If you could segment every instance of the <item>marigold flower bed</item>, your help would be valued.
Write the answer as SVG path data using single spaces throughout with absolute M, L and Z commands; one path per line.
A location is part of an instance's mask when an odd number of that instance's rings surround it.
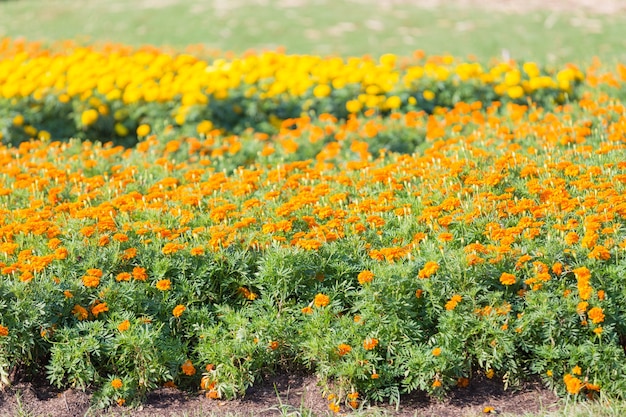
M 599 392 L 621 397 L 625 391 L 626 294 L 623 290 L 626 204 L 625 111 L 615 84 L 601 92 L 591 72 L 577 99 L 567 102 L 461 101 L 444 108 L 372 108 L 352 114 L 312 113 L 275 121 L 274 132 L 246 128 L 236 134 L 211 120 L 158 124 L 159 112 L 143 130 L 135 147 L 55 136 L 0 147 L 0 376 L 6 385 L 13 369 L 45 373 L 54 385 L 95 388 L 94 402 L 100 406 L 137 404 L 148 391 L 163 385 L 204 390 L 209 398 L 231 398 L 242 395 L 264 373 L 279 369 L 305 368 L 316 374 L 328 394 L 330 410 L 357 408 L 369 401 L 399 401 L 400 393 L 421 390 L 435 396 L 482 376 L 513 384 L 533 375 L 563 395 L 595 397 Z M 10 132 L 24 125 L 28 113 L 53 123 L 52 113 L 25 110 L 24 103 L 33 103 L 39 87 L 6 101 L 21 111 L 23 123 L 10 122 Z M 118 111 L 154 105 L 172 110 L 182 105 L 177 94 L 136 106 L 117 97 Z M 65 92 L 74 107 L 90 102 L 97 94 L 92 86 L 83 91 Z M 50 66 L 49 57 L 37 50 L 5 55 L 0 68 L 38 54 Z M 159 51 L 121 53 L 117 59 L 162 59 Z M 364 79 L 389 64 L 361 61 Z M 87 70 L 93 53 L 83 49 L 75 58 Z M 41 100 L 58 99 L 53 89 L 41 92 Z M 105 74 L 91 74 L 94 82 L 112 82 Z M 292 98 L 301 104 L 310 99 L 305 90 Z M 271 55 L 284 65 L 293 58 Z M 302 62 L 335 62 L 309 57 Z M 35 85 L 46 75 L 34 73 Z M 85 129 L 87 137 L 100 131 Z

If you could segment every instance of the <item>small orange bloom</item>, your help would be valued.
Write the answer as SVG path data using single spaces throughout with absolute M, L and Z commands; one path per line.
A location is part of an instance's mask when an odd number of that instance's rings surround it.
M 174 317 L 180 317 L 186 309 L 187 308 L 183 305 L 178 304 L 173 310 L 172 313 Z
M 437 347 L 433 349 L 432 350 L 432 355 L 436 357 L 441 355 L 441 348 Z
M 604 321 L 605 317 L 602 308 L 598 307 L 594 307 L 589 310 L 588 314 L 589 320 L 590 318 L 593 324 L 598 324 Z
M 146 280 L 148 276 L 146 272 L 146 269 L 142 267 L 134 267 L 132 273 L 133 278 L 136 280 L 144 281 Z
M 321 293 L 319 293 L 315 296 L 314 301 L 314 305 L 317 307 L 323 307 L 327 306 L 330 302 L 330 298 L 326 295 Z
M 364 349 L 367 350 L 372 350 L 378 345 L 379 341 L 378 339 L 374 338 L 368 338 L 364 340 L 363 345 Z
M 88 318 L 88 311 L 84 308 L 78 304 L 74 306 L 72 310 L 72 314 L 82 321 Z
M 439 268 L 439 264 L 436 262 L 432 261 L 428 261 L 424 266 L 418 273 L 418 277 L 424 279 L 424 278 L 428 278 L 434 274 L 435 273 L 436 273 Z
M 159 280 L 156 284 L 156 288 L 160 290 L 161 291 L 166 291 L 171 289 L 171 281 L 168 279 L 161 279 L 163 280 Z
M 116 378 L 111 381 L 111 385 L 115 390 L 122 388 L 123 384 L 122 380 L 118 378 Z
M 118 330 L 121 332 L 127 331 L 130 328 L 130 324 L 129 320 L 123 320 L 118 326 Z
M 123 281 L 129 281 L 131 278 L 131 274 L 127 272 L 123 272 L 116 275 L 116 281 L 120 282 Z
M 359 284 L 363 285 L 367 283 L 371 283 L 373 279 L 374 275 L 371 271 L 367 270 L 364 270 L 359 273 L 357 278 L 359 283 Z
M 9 331 L 8 327 L 1 325 L 0 326 L 0 337 L 4 337 L 8 336 L 9 332 Z
M 501 274 L 500 278 L 500 282 L 504 285 L 510 286 L 511 285 L 515 284 L 516 280 L 515 276 L 512 274 L 504 272 L 504 273 Z
M 192 376 L 196 373 L 196 369 L 195 368 L 190 360 L 187 360 L 181 365 L 181 369 L 184 374 L 188 376 Z
M 343 343 L 338 346 L 338 354 L 341 356 L 343 356 L 349 353 L 352 349 L 349 345 Z
M 105 312 L 109 310 L 107 304 L 108 303 L 102 303 L 95 305 L 91 310 L 92 314 L 96 317 L 101 313 Z
M 100 278 L 96 276 L 90 275 L 86 275 L 82 277 L 83 286 L 87 287 L 94 288 L 98 286 L 100 282 Z

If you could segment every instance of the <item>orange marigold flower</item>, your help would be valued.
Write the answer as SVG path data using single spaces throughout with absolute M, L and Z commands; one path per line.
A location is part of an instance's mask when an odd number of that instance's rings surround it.
M 378 345 L 379 341 L 378 339 L 374 338 L 366 338 L 363 343 L 363 346 L 365 350 L 371 350 L 375 348 Z
M 137 249 L 135 248 L 129 248 L 125 250 L 124 251 L 122 257 L 123 260 L 129 260 L 135 258 L 137 254 Z
M 127 272 L 123 272 L 116 275 L 116 281 L 120 282 L 123 281 L 129 281 L 131 278 L 131 274 Z
M 461 388 L 465 388 L 469 386 L 469 379 L 465 377 L 459 377 L 457 380 L 457 386 Z
M 454 295 L 446 304 L 445 306 L 446 310 L 450 311 L 454 309 L 458 304 L 458 303 L 462 301 L 462 296 L 458 295 Z
M 94 288 L 98 286 L 100 282 L 100 278 L 96 276 L 90 275 L 86 275 L 82 277 L 82 281 L 84 286 Z
M 195 368 L 190 360 L 187 360 L 181 365 L 181 369 L 184 374 L 188 376 L 192 376 L 196 373 L 196 369 Z
M 603 290 L 598 290 L 597 292 L 597 296 L 600 301 L 604 300 L 606 295 L 605 296 L 605 291 Z
M 564 239 L 566 244 L 571 246 L 572 245 L 578 242 L 579 240 L 580 239 L 578 234 L 574 232 L 570 232 L 566 234 L 565 239 Z
M 119 324 L 117 328 L 121 332 L 127 331 L 130 327 L 130 321 L 128 320 L 124 320 Z
M 74 306 L 72 310 L 72 314 L 82 321 L 88 318 L 88 311 L 84 308 L 78 304 Z
M 428 278 L 434 274 L 435 273 L 436 273 L 439 268 L 439 264 L 437 262 L 433 261 L 428 261 L 424 266 L 418 273 L 418 277 L 424 279 L 424 278 Z
M 516 280 L 516 277 L 512 274 L 504 272 L 503 272 L 500 277 L 500 282 L 504 285 L 509 286 L 515 284 Z
M 583 387 L 584 386 L 583 382 L 579 379 L 570 374 L 566 374 L 563 379 L 568 393 L 574 395 L 578 394 Z
M 91 310 L 92 314 L 96 317 L 101 313 L 105 312 L 109 310 L 107 304 L 108 303 L 102 303 L 95 305 Z
M 581 370 L 580 366 L 576 365 L 572 370 L 572 374 L 577 375 L 581 375 L 582 373 L 582 368 Z
M 588 258 L 592 259 L 601 260 L 606 260 L 610 259 L 611 256 L 609 250 L 605 247 L 601 245 L 598 245 L 593 248 L 593 250 L 589 253 Z
M 276 350 L 279 346 L 279 342 L 277 341 L 270 341 L 268 345 L 268 348 L 272 350 Z
M 438 388 L 442 386 L 442 384 L 440 380 L 439 379 L 435 379 L 433 383 L 432 382 L 432 387 L 434 388 Z
M 352 349 L 349 345 L 343 343 L 339 345 L 337 349 L 340 356 L 343 356 L 349 353 Z
M 72 292 L 68 290 L 65 290 L 64 292 L 64 296 L 67 298 L 72 298 L 73 296 Z
M 586 281 L 588 282 L 591 277 L 591 273 L 589 269 L 583 266 L 572 270 L 579 281 Z
M 171 289 L 171 281 L 168 279 L 161 279 L 163 280 L 159 280 L 156 284 L 156 288 L 160 290 L 161 291 L 166 291 Z
M 321 293 L 319 293 L 315 296 L 314 301 L 314 305 L 317 307 L 323 307 L 327 306 L 330 302 L 330 298 L 326 295 Z
M 173 254 L 185 248 L 183 244 L 176 243 L 170 242 L 166 244 L 165 244 L 163 248 L 162 249 L 162 253 L 166 255 Z
M 180 317 L 186 309 L 187 308 L 183 305 L 178 304 L 173 310 L 172 313 L 174 317 Z
M 591 320 L 593 324 L 598 324 L 604 321 L 605 317 L 602 308 L 598 307 L 592 307 L 588 312 L 588 316 Z
M 9 331 L 8 327 L 1 325 L 0 326 L 0 337 L 4 337 L 8 336 L 9 332 Z
M 364 270 L 359 273 L 357 278 L 359 283 L 359 284 L 363 285 L 367 283 L 371 283 L 373 279 L 374 275 L 373 272 L 372 272 L 368 270 Z
M 437 347 L 433 349 L 432 348 L 431 354 L 432 352 L 433 356 L 437 356 L 436 357 L 441 355 L 441 348 Z
M 122 380 L 118 378 L 116 378 L 111 381 L 111 385 L 115 390 L 122 388 L 123 384 Z
M 561 275 L 563 271 L 563 266 L 560 262 L 556 262 L 552 267 L 552 272 L 557 275 Z
M 136 280 L 144 281 L 146 280 L 148 276 L 146 272 L 146 269 L 142 267 L 134 267 L 132 273 L 133 278 Z
M 203 255 L 205 251 L 203 247 L 195 247 L 190 250 L 190 254 L 193 256 L 201 256 Z
M 69 253 L 68 249 L 64 247 L 60 247 L 55 250 L 54 255 L 55 259 L 60 260 L 66 259 Z
M 304 314 L 310 314 L 314 311 L 313 310 L 310 306 L 307 306 L 303 308 L 302 307 L 301 312 Z

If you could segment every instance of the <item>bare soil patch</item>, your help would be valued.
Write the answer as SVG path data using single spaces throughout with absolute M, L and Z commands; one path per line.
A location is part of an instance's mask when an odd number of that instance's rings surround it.
M 326 401 L 314 376 L 281 374 L 268 377 L 250 389 L 244 398 L 232 401 L 210 400 L 201 393 L 191 393 L 169 388 L 162 388 L 149 394 L 144 405 L 136 410 L 123 407 L 115 407 L 108 410 L 95 410 L 90 408 L 90 394 L 75 389 L 59 390 L 40 382 L 19 382 L 4 392 L 0 392 L 0 417 L 27 415 L 32 417 L 125 416 L 149 417 L 156 416 L 218 416 L 236 413 L 242 416 L 278 416 L 310 409 L 317 416 L 330 415 Z M 466 388 L 453 390 L 444 400 L 437 400 L 420 393 L 402 396 L 399 409 L 383 403 L 373 407 L 395 417 L 434 416 L 448 417 L 480 415 L 486 406 L 494 407 L 497 411 L 520 415 L 553 409 L 558 406 L 558 398 L 550 391 L 535 383 L 527 383 L 517 390 L 504 390 L 502 383 L 478 377 Z M 350 411 L 344 407 L 343 412 Z

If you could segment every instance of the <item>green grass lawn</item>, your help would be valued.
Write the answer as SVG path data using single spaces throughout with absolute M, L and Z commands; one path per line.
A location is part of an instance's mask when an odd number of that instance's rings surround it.
M 24 37 L 30 40 L 77 39 L 87 41 L 111 40 L 135 45 L 144 44 L 169 45 L 179 48 L 189 44 L 203 44 L 212 48 L 242 52 L 248 49 L 286 47 L 288 52 L 299 53 L 354 55 L 392 53 L 406 55 L 420 48 L 431 54 L 448 53 L 462 57 L 472 54 L 483 60 L 501 56 L 506 50 L 512 58 L 533 60 L 548 64 L 567 61 L 588 62 L 595 55 L 606 61 L 626 61 L 626 40 L 623 29 L 626 25 L 626 15 L 594 15 L 586 16 L 544 11 L 532 11 L 525 14 L 507 13 L 465 8 L 424 8 L 408 2 L 386 7 L 376 0 L 264 0 L 237 0 L 206 2 L 161 0 L 128 1 L 124 0 L 96 0 L 79 2 L 67 0 L 11 0 L 0 3 L 0 36 Z

